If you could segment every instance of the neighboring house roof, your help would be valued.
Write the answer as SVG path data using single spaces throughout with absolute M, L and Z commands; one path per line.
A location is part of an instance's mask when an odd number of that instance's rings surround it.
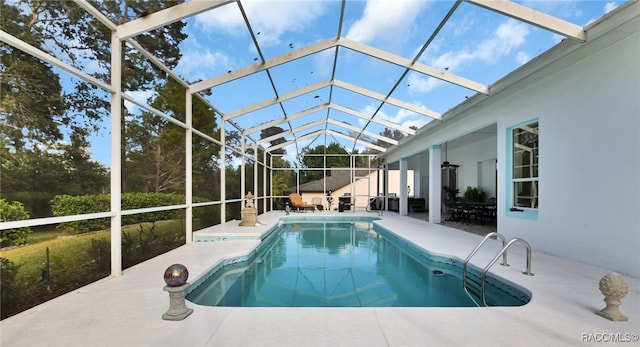
M 334 191 L 346 186 L 351 183 L 350 170 L 333 170 L 335 171 L 328 172 L 326 178 L 326 191 Z M 325 192 L 325 185 L 324 179 L 319 179 L 299 185 L 299 192 Z M 296 192 L 296 186 L 290 187 L 284 191 L 291 192 Z

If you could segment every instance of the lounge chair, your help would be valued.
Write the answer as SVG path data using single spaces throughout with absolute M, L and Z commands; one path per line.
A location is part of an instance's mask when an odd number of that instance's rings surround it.
M 314 211 L 315 211 L 315 206 L 312 204 L 304 203 L 301 196 L 299 194 L 295 193 L 291 193 L 290 195 L 289 193 L 289 199 L 292 206 L 292 209 L 305 210 L 310 209 Z

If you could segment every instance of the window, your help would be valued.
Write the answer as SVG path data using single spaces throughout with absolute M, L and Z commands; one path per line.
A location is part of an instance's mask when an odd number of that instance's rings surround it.
M 530 122 L 507 129 L 508 142 L 506 142 L 511 144 L 509 156 L 510 158 L 509 183 L 509 199 L 506 201 L 510 201 L 509 211 L 514 213 L 523 212 L 536 216 L 538 207 L 539 175 L 539 138 L 538 133 L 539 127 L 537 119 L 536 121 Z

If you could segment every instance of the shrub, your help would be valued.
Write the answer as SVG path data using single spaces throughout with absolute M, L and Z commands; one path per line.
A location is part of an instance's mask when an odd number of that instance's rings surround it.
M 0 221 L 3 222 L 29 219 L 30 215 L 25 209 L 22 203 L 17 201 L 14 201 L 10 203 L 6 202 L 5 199 L 0 199 Z M 30 227 L 24 227 L 18 228 L 0 231 L 0 243 L 2 247 L 14 245 L 16 246 L 26 244 L 27 240 L 27 234 L 31 232 Z
M 92 213 L 105 212 L 110 210 L 110 202 L 109 195 L 103 194 L 99 195 L 85 195 L 81 196 L 59 195 L 55 196 L 51 201 L 51 207 L 54 216 L 63 216 Z M 110 223 L 109 219 L 102 218 L 61 223 L 57 226 L 58 229 L 77 234 L 106 229 L 109 227 Z
M 466 202 L 477 203 L 485 202 L 487 199 L 487 194 L 482 188 L 468 187 L 464 193 L 464 199 Z
M 20 266 L 14 263 L 8 259 L 0 257 L 0 270 L 2 274 L 2 286 L 0 286 L 1 299 L 3 303 L 10 301 L 15 293 L 14 292 L 16 281 L 16 277 L 18 273 Z
M 53 214 L 55 216 L 65 216 L 104 212 L 110 211 L 110 195 L 106 194 L 99 195 L 85 195 L 81 196 L 59 195 L 54 197 L 51 202 Z M 126 210 L 139 209 L 152 207 L 178 205 L 186 203 L 184 195 L 161 193 L 124 193 L 121 198 L 121 209 Z M 161 220 L 184 219 L 184 209 L 171 210 L 122 216 L 122 225 L 130 225 L 148 222 L 156 222 Z M 101 218 L 97 219 L 83 220 L 60 223 L 56 228 L 70 233 L 79 234 L 88 232 L 108 229 L 110 226 L 110 218 Z M 194 197 L 194 202 L 204 201 L 204 199 Z
M 108 270 L 110 267 L 110 241 L 103 239 L 92 239 L 91 244 L 88 251 L 89 255 L 93 260 L 95 267 L 99 270 Z

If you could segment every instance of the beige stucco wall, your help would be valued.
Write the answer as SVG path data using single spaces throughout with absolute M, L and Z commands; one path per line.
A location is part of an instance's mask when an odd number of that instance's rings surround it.
M 334 201 L 331 207 L 335 211 L 338 207 L 338 198 L 349 193 L 355 197 L 355 207 L 358 209 L 364 209 L 367 205 L 370 197 L 379 196 L 377 187 L 378 181 L 378 172 L 374 171 L 369 175 L 364 178 L 357 178 L 353 185 L 353 192 L 351 185 L 347 185 L 332 192 L 332 196 Z M 397 170 L 389 170 L 389 193 L 399 195 L 400 172 Z M 311 203 L 313 198 L 317 197 L 321 198 L 322 204 L 326 210 L 328 206 L 325 193 L 320 192 L 314 193 L 310 192 L 306 192 L 301 194 L 304 202 Z M 408 178 L 407 181 L 411 192 L 414 193 L 414 184 L 413 180 L 414 170 L 408 170 L 407 174 Z M 380 195 L 383 194 L 382 189 L 380 189 Z

